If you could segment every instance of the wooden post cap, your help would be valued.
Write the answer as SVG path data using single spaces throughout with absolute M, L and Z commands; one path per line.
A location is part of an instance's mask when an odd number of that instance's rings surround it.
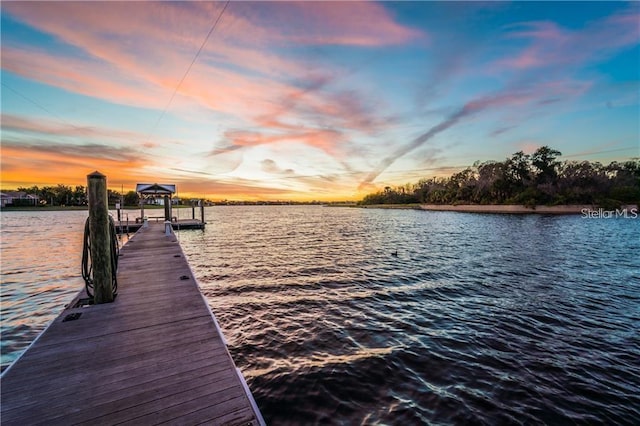
M 87 174 L 87 178 L 92 179 L 101 178 L 105 178 L 107 177 L 98 171 L 94 171 L 94 172 L 88 175 Z

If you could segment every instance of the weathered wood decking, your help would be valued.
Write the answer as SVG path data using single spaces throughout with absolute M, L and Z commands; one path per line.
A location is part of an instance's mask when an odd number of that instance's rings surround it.
M 3 425 L 106 424 L 219 424 L 258 425 L 263 421 L 241 376 L 228 353 L 224 339 L 201 293 L 175 236 L 164 236 L 164 225 L 159 223 L 140 230 L 121 250 L 118 278 L 118 295 L 114 303 L 74 308 L 84 291 L 73 302 L 1 377 L 1 421 Z M 63 321 L 69 314 L 81 313 L 78 319 Z

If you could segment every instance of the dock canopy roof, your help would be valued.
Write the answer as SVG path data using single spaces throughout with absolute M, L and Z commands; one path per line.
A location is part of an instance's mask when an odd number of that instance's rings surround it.
M 160 184 L 156 183 L 152 184 L 146 184 L 138 183 L 136 186 L 136 192 L 145 195 L 157 194 L 166 195 L 170 195 L 176 192 L 176 184 Z

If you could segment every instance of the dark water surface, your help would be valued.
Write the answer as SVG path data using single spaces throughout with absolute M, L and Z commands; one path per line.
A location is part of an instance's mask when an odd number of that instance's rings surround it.
M 203 289 L 226 334 L 233 357 L 244 374 L 269 424 L 311 424 L 540 423 L 635 423 L 640 417 L 640 258 L 638 251 L 640 221 L 629 219 L 585 219 L 579 216 L 485 215 L 438 212 L 300 207 L 230 207 L 211 210 L 206 232 L 183 233 L 180 239 Z
M 484 215 L 438 212 L 285 206 L 209 207 L 206 231 L 181 231 L 178 236 L 204 292 L 225 333 L 234 360 L 244 374 L 268 424 L 572 424 L 637 424 L 640 414 L 640 262 L 638 251 L 640 219 L 585 219 L 580 216 Z M 64 212 L 69 229 L 34 241 L 34 224 L 20 228 L 19 223 L 48 223 L 36 213 L 16 213 L 2 215 L 2 328 L 3 364 L 17 355 L 83 284 L 79 276 L 81 232 L 86 212 Z

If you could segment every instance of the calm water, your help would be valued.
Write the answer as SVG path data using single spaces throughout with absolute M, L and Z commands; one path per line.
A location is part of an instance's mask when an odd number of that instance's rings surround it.
M 482 215 L 433 212 L 284 206 L 280 207 L 220 207 L 207 209 L 207 230 L 180 232 L 179 239 L 228 340 L 232 356 L 244 374 L 268 424 L 315 424 L 549 423 L 634 424 L 640 416 L 640 257 L 638 251 L 640 220 L 540 216 Z M 3 364 L 30 341 L 82 285 L 79 273 L 81 231 L 86 212 L 2 214 L 2 326 Z M 51 231 L 52 220 L 67 226 Z

